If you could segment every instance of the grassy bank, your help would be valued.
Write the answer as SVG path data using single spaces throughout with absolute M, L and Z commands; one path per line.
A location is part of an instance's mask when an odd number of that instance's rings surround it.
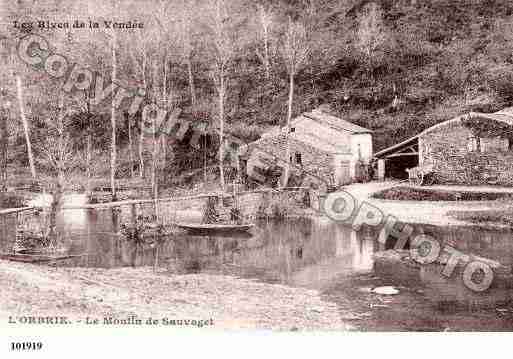
M 378 192 L 372 195 L 372 198 L 390 200 L 426 201 L 488 201 L 502 199 L 513 199 L 513 194 L 508 193 L 488 192 L 466 191 L 449 191 L 426 189 L 415 188 L 404 186 L 399 186 Z
M 154 273 L 150 268 L 91 269 L 87 268 L 58 268 L 0 261 L 0 282 L 2 286 L 2 296 L 0 300 L 0 315 L 5 324 L 7 316 L 35 315 L 42 316 L 66 316 L 71 319 L 100 318 L 101 323 L 104 317 L 126 318 L 131 315 L 137 315 L 140 319 L 149 317 L 179 319 L 213 319 L 216 329 L 326 330 L 348 330 L 349 326 L 341 322 L 336 305 L 322 300 L 317 291 L 267 284 L 235 277 L 203 274 L 185 275 L 172 275 L 165 272 Z
M 456 219 L 474 224 L 484 228 L 508 228 L 513 229 L 513 210 L 510 209 L 506 210 L 493 210 L 471 211 L 452 211 L 448 212 L 448 215 Z

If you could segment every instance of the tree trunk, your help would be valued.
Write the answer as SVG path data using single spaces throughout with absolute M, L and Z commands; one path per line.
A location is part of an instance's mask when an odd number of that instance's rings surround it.
M 92 197 L 92 187 L 91 182 L 92 172 L 91 168 L 92 162 L 92 148 L 93 120 L 93 116 L 91 112 L 90 93 L 87 91 L 84 92 L 85 99 L 85 103 L 87 114 L 85 126 L 87 127 L 86 148 L 86 196 L 89 202 Z
M 132 120 L 131 121 L 130 115 L 126 114 L 128 123 L 128 130 L 129 150 L 129 156 L 130 172 L 132 180 L 135 177 L 134 168 L 133 143 L 132 136 L 132 128 L 131 124 Z
M 155 169 L 155 173 L 154 190 L 153 196 L 154 198 L 154 204 L 155 222 L 158 223 L 159 223 L 159 218 L 158 199 L 158 169 Z
M 7 187 L 7 160 L 8 140 L 7 117 L 7 113 L 0 113 L 0 183 L 0 192 L 6 191 Z
M 116 147 L 116 125 L 115 110 L 114 97 L 113 95 L 111 105 L 111 125 L 112 129 L 111 138 L 111 165 L 110 163 L 111 170 L 110 179 L 111 185 L 112 201 L 117 201 L 115 182 L 115 177 L 117 154 Z M 112 81 L 114 82 L 116 78 L 116 70 L 117 70 L 115 46 L 116 46 L 116 39 L 115 34 L 113 31 L 112 48 Z
M 157 146 L 156 125 L 156 119 L 153 119 L 152 127 L 152 138 L 153 144 L 152 157 L 151 180 L 152 191 L 154 200 L 154 212 L 156 219 L 158 216 L 157 201 L 158 197 L 157 188 L 157 154 L 158 150 Z
M 159 252 L 159 244 L 157 244 L 155 248 L 154 262 L 153 271 L 155 274 L 157 271 L 158 266 Z
M 264 35 L 265 33 L 264 40 L 264 62 L 266 79 L 269 80 L 270 78 L 270 61 L 269 56 L 268 33 L 268 29 L 266 28 L 264 28 Z
M 50 245 L 55 246 L 57 245 L 57 237 L 56 224 L 57 214 L 59 211 L 62 204 L 64 178 L 64 176 L 61 170 L 58 169 L 58 177 L 56 187 L 52 192 L 52 199 L 49 216 L 49 223 L 47 232 L 45 237 L 49 240 Z
M 288 107 L 286 129 L 286 141 L 285 162 L 285 166 L 284 170 L 282 188 L 287 186 L 290 173 L 290 138 L 289 140 L 290 132 L 290 124 L 292 116 L 292 109 L 294 90 L 294 75 L 291 71 L 289 78 L 289 90 Z
M 189 57 L 187 57 L 188 80 L 189 84 L 190 93 L 191 99 L 191 103 L 192 107 L 194 107 L 196 103 L 196 97 L 194 80 L 192 70 L 192 65 L 191 61 Z
M 23 96 L 23 90 L 21 77 L 18 75 L 16 75 L 17 91 L 17 95 L 19 104 L 20 114 L 22 121 L 24 129 L 25 138 L 27 146 L 27 150 L 29 162 L 32 178 L 35 179 L 36 177 L 36 172 L 35 168 L 33 155 L 32 150 L 29 133 L 29 128 L 28 123 L 25 112 Z
M 141 118 L 140 130 L 139 143 L 138 147 L 139 163 L 139 174 L 140 178 L 144 178 L 145 171 L 144 162 L 144 155 L 143 151 L 144 143 L 144 128 L 143 130 L 144 123 L 143 125 L 142 120 Z
M 162 169 L 164 169 L 166 165 L 168 156 L 167 149 L 167 139 L 166 135 L 162 135 L 161 138 L 161 145 L 163 164 Z
M 92 150 L 92 141 L 91 130 L 89 127 L 87 136 L 86 153 L 86 179 L 87 177 L 86 194 L 86 195 L 89 201 L 90 200 L 92 196 L 91 176 Z
M 138 148 L 139 162 L 139 174 L 140 178 L 144 178 L 145 176 L 144 149 L 144 124 L 141 116 L 140 124 L 139 129 L 140 127 L 140 132 Z M 142 77 L 145 94 L 147 96 L 146 92 L 148 89 L 147 78 L 146 74 L 147 60 L 147 56 L 146 52 L 143 41 L 142 58 Z
M 219 142 L 219 159 L 220 179 L 220 183 L 223 193 L 225 188 L 224 169 L 223 165 L 224 153 L 224 107 L 225 87 L 224 76 L 222 73 L 220 77 L 219 102 L 219 117 L 220 121 Z

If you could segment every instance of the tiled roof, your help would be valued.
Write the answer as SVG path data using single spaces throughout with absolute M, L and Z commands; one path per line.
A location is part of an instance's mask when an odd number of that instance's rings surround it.
M 343 154 L 351 152 L 347 147 L 328 142 L 324 140 L 321 140 L 315 135 L 302 132 L 295 132 L 290 134 L 290 139 L 302 142 L 310 146 L 318 149 L 325 152 L 329 153 L 338 154 Z M 285 140 L 285 133 L 280 133 L 279 135 L 273 136 L 266 136 L 259 139 L 249 144 L 249 146 L 257 146 L 260 144 L 266 143 L 271 140 L 272 141 L 278 141 L 282 139 Z
M 457 123 L 461 121 L 464 117 L 468 116 L 492 120 L 502 122 L 507 124 L 513 126 L 513 107 L 510 107 L 494 113 L 483 113 L 471 112 L 467 115 L 462 115 L 449 120 L 444 121 L 426 129 L 419 134 L 416 135 L 399 143 L 379 151 L 374 154 L 375 157 L 382 157 L 382 156 L 395 151 L 401 148 L 414 142 L 417 138 L 422 136 L 432 131 L 451 123 Z
M 509 108 L 507 108 L 498 112 L 490 114 L 478 113 L 471 113 L 470 115 L 472 116 L 484 118 L 506 123 L 510 125 L 513 125 L 513 112 L 509 112 L 513 109 Z
M 302 120 L 312 120 L 340 131 L 347 131 L 354 134 L 361 133 L 371 133 L 372 131 L 356 125 L 337 117 L 325 113 L 319 110 L 315 110 L 305 113 L 291 121 L 291 126 Z M 304 143 L 308 145 L 328 153 L 345 154 L 350 152 L 349 143 L 339 144 L 320 137 L 310 131 L 297 131 L 290 133 L 290 138 Z M 258 145 L 270 139 L 278 139 L 285 136 L 286 128 L 273 128 L 273 129 L 261 135 L 261 138 L 248 145 Z
M 513 117 L 513 107 L 509 107 L 505 108 L 495 113 L 496 114 L 503 114 L 508 115 Z
M 295 132 L 290 134 L 291 138 L 305 143 L 315 148 L 318 148 L 324 151 L 332 153 L 346 153 L 351 151 L 345 146 L 338 145 L 338 144 L 321 139 L 314 134 L 307 133 L 303 132 Z
M 333 116 L 321 111 L 317 110 L 313 110 L 313 111 L 305 113 L 300 116 L 292 121 L 292 124 L 302 119 L 306 118 L 329 126 L 340 131 L 347 131 L 353 133 L 371 133 L 372 131 L 337 117 Z

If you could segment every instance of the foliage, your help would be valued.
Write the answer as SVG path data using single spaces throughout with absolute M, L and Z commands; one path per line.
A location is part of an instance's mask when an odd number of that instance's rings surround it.
M 49 5 L 12 2 L 6 6 L 1 27 L 6 40 L 2 44 L 2 102 L 15 102 L 12 72 L 20 74 L 24 80 L 27 111 L 35 148 L 43 147 L 50 129 L 45 119 L 52 117 L 55 99 L 54 89 L 63 84 L 14 60 L 15 39 L 29 32 L 8 26 L 15 19 L 33 20 L 38 19 L 90 18 L 94 20 L 109 18 L 136 18 L 145 23 L 145 28 L 120 32 L 117 45 L 118 64 L 117 81 L 133 88 L 146 86 L 148 97 L 169 108 L 181 107 L 184 116 L 217 125 L 223 115 L 226 132 L 233 132 L 250 142 L 270 127 L 286 125 L 289 71 L 296 73 L 292 116 L 327 103 L 341 117 L 373 130 L 376 150 L 403 140 L 432 125 L 468 111 L 492 112 L 513 104 L 513 3 L 508 0 L 398 0 L 360 1 L 356 0 L 262 1 L 237 0 L 221 1 L 226 5 L 217 28 L 210 11 L 216 1 L 149 0 L 144 7 L 136 0 L 112 1 L 90 0 L 86 8 L 80 1 L 55 0 Z M 82 66 L 88 67 L 108 77 L 111 71 L 109 38 L 99 30 L 45 30 L 44 35 L 56 50 Z M 76 153 L 83 153 L 88 124 L 92 127 L 92 138 L 100 156 L 107 157 L 110 141 L 109 104 L 86 109 L 83 93 L 78 92 L 65 101 L 74 109 L 70 119 L 70 145 Z M 165 168 L 180 169 L 179 163 L 188 165 L 187 171 L 204 166 L 205 151 L 208 167 L 216 163 L 218 143 L 210 140 L 206 149 L 194 150 L 180 143 L 169 144 L 172 155 Z M 9 116 L 9 165 L 27 166 L 23 135 L 15 106 L 11 106 Z M 296 24 L 297 40 L 308 40 L 308 50 L 297 53 L 303 65 L 293 68 L 285 65 L 279 55 L 292 49 L 283 45 L 291 29 L 287 24 Z M 127 125 L 117 115 L 120 161 L 125 163 L 120 173 L 127 173 Z M 140 157 L 145 161 L 150 161 L 151 144 L 142 141 Z M 140 115 L 136 114 L 134 132 L 140 133 Z M 94 176 L 107 173 L 108 168 L 96 168 Z M 223 113 L 219 112 L 219 93 L 222 89 Z M 31 32 L 40 33 L 35 27 Z
M 469 222 L 477 225 L 481 228 L 485 228 L 490 225 L 494 230 L 498 226 L 504 227 L 505 226 L 512 228 L 513 226 L 513 214 L 511 210 L 504 210 L 499 210 L 471 211 L 452 211 L 448 212 L 448 215 L 458 220 L 463 221 Z

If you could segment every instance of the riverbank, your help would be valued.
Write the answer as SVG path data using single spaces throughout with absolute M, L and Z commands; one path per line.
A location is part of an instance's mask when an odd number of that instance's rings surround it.
M 511 230 L 513 227 L 513 208 L 498 210 L 494 209 L 490 210 L 462 211 L 452 211 L 448 213 L 448 215 L 459 220 L 467 222 L 486 229 L 507 229 Z
M 481 223 L 468 220 L 472 213 L 484 213 L 496 211 L 498 207 L 505 213 L 509 211 L 513 211 L 513 200 L 499 199 L 500 200 L 470 201 L 423 201 L 401 200 L 391 200 L 372 198 L 373 194 L 399 186 L 400 182 L 374 182 L 361 184 L 357 183 L 346 186 L 342 189 L 349 193 L 357 200 L 358 204 L 355 208 L 357 208 L 363 201 L 380 209 L 385 216 L 392 215 L 401 222 L 415 224 L 424 224 L 440 226 L 475 226 Z M 497 193 L 501 189 L 496 188 L 478 187 L 481 192 Z M 504 229 L 504 223 L 487 223 L 487 227 L 500 229 Z M 453 186 L 455 191 L 461 190 L 472 191 L 472 187 Z M 445 191 L 449 191 L 452 186 L 440 186 Z M 437 186 L 425 187 L 437 191 Z M 505 193 L 511 194 L 511 189 L 504 189 Z
M 295 330 L 348 330 L 352 327 L 341 321 L 336 304 L 322 300 L 320 294 L 316 291 L 270 284 L 227 276 L 205 274 L 175 275 L 161 271 L 155 274 L 150 267 L 109 269 L 87 268 L 59 268 L 4 261 L 0 261 L 0 282 L 2 286 L 2 295 L 0 299 L 0 317 L 5 325 L 9 316 L 65 316 L 74 321 L 83 320 L 87 317 L 99 318 L 102 323 L 104 317 L 125 319 L 132 315 L 142 318 L 152 317 L 160 318 L 200 320 L 213 319 L 214 329 L 248 329 Z

